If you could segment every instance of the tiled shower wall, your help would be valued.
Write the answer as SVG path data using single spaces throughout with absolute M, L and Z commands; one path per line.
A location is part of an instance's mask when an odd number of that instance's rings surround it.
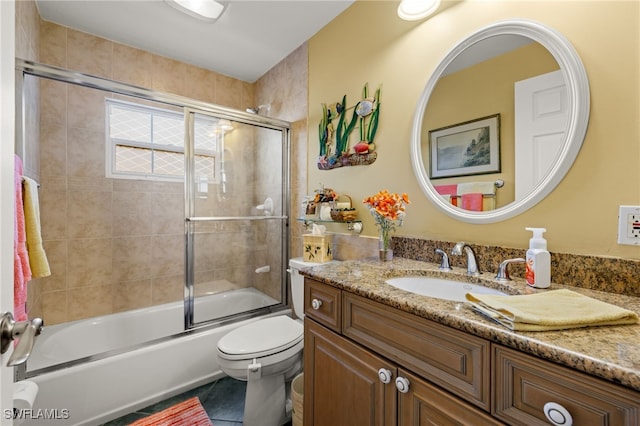
M 183 229 L 183 184 L 112 179 L 104 179 L 104 94 L 93 90 L 45 80 L 41 85 L 41 155 L 43 160 L 40 169 L 43 238 L 52 268 L 52 276 L 30 282 L 30 316 L 40 315 L 50 324 L 182 299 L 184 252 Z M 231 107 L 242 108 L 253 104 L 253 84 L 244 82 L 40 20 L 40 62 Z M 242 277 L 254 272 L 255 266 L 245 263 L 227 276 L 232 282 L 247 283 Z M 277 297 L 273 284 L 264 277 L 261 289 Z M 196 276 L 197 280 L 216 280 L 201 267 Z M 246 171 L 236 170 L 236 176 L 250 176 Z M 248 182 L 237 181 L 239 188 Z

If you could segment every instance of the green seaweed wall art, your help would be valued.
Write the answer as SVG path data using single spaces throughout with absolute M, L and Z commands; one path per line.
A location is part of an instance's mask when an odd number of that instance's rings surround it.
M 368 83 L 363 87 L 362 99 L 351 107 L 346 107 L 347 99 L 345 94 L 341 101 L 329 105 L 322 103 L 322 116 L 319 126 L 319 148 L 318 169 L 325 170 L 346 166 L 365 165 L 373 163 L 377 157 L 374 140 L 378 125 L 380 106 L 380 88 L 377 89 L 373 97 L 369 97 Z M 352 148 L 350 145 L 350 136 L 357 127 L 359 140 Z

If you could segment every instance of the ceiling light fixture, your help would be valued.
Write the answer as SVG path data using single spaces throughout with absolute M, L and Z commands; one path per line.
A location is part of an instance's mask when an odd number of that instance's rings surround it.
M 223 12 L 226 6 L 226 4 L 213 0 L 165 0 L 166 3 L 180 11 L 193 17 L 209 22 L 215 22 Z
M 400 18 L 404 20 L 413 21 L 423 19 L 434 13 L 438 8 L 440 6 L 441 0 L 401 0 L 397 10 L 397 13 Z

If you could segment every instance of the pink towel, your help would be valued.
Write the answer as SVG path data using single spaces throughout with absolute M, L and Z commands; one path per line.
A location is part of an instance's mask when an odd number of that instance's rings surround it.
M 457 193 L 457 184 L 449 184 L 445 185 L 435 185 L 434 187 L 439 194 L 442 195 L 456 195 Z
M 450 195 L 450 199 L 452 204 L 457 206 L 457 189 L 458 185 L 456 184 L 446 184 L 444 185 L 435 185 L 434 187 L 439 194 L 444 196 L 449 195 Z
M 483 211 L 483 193 L 469 193 L 467 194 L 461 194 L 461 208 L 471 211 Z
M 16 154 L 15 159 L 15 208 L 14 231 L 14 316 L 17 321 L 23 321 L 27 319 L 26 309 L 27 293 L 27 283 L 31 278 L 31 273 L 26 245 L 26 239 L 25 222 L 22 189 L 22 183 L 23 169 L 21 160 Z

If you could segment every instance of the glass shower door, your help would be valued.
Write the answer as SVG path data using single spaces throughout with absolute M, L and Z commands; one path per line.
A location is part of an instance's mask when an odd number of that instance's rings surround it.
M 187 110 L 186 117 L 188 138 L 187 159 L 187 190 L 185 230 L 187 249 L 185 297 L 185 325 L 189 327 L 198 323 L 218 320 L 242 314 L 249 315 L 269 306 L 281 306 L 286 303 L 286 267 L 288 231 L 287 225 L 288 133 L 286 128 L 265 127 L 246 122 L 213 116 L 201 111 Z

